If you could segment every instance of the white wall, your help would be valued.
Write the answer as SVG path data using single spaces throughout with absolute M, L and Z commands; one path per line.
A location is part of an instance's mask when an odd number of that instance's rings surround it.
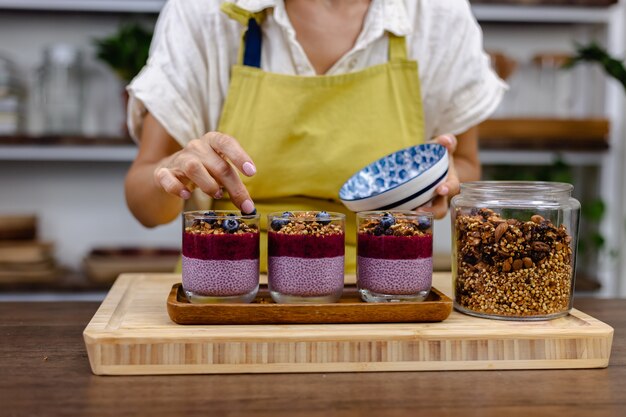
M 41 162 L 37 163 L 15 162 L 0 162 L 0 213 L 7 214 L 38 214 L 41 240 L 54 242 L 57 259 L 65 266 L 79 269 L 81 261 L 93 246 L 127 246 L 180 247 L 180 223 L 176 222 L 154 229 L 143 228 L 131 215 L 126 207 L 123 190 L 123 182 L 128 163 L 113 163 Z

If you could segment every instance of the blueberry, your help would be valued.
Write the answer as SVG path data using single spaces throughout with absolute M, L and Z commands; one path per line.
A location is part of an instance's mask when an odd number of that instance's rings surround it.
M 218 215 L 213 211 L 207 211 L 209 212 L 204 212 L 203 215 L 209 217 L 214 217 Z M 202 220 L 209 224 L 214 224 L 216 220 L 214 219 L 206 219 Z
M 385 230 L 384 234 L 389 236 L 394 234 L 394 231 L 392 229 L 388 229 L 386 230 Z
M 322 225 L 326 225 L 330 224 L 331 220 L 330 219 L 331 216 L 326 211 L 322 211 L 318 213 L 317 212 L 316 218 L 318 223 L 319 223 Z
M 282 213 L 282 217 L 284 218 L 288 218 L 293 216 L 293 213 L 286 211 Z
M 234 233 L 238 230 L 239 226 L 239 222 L 235 219 L 227 219 L 222 221 L 222 227 L 226 232 L 230 233 Z
M 390 213 L 386 213 L 381 217 L 380 221 L 380 225 L 382 228 L 387 229 L 393 225 L 395 224 L 395 219 Z
M 373 230 L 373 234 L 376 236 L 380 236 L 384 234 L 385 231 L 384 230 L 380 225 L 377 225 Z
M 281 228 L 288 224 L 289 224 L 289 220 L 286 219 L 276 218 L 274 219 L 273 219 L 270 226 L 271 226 L 272 230 L 277 231 L 281 230 Z
M 418 229 L 422 231 L 424 231 L 428 230 L 431 226 L 431 222 L 429 218 L 423 217 L 424 218 L 419 218 L 418 223 Z

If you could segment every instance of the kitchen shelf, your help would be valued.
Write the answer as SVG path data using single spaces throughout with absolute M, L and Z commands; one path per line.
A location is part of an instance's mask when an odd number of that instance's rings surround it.
M 502 22 L 525 23 L 550 23 L 573 24 L 608 24 L 612 20 L 613 6 L 597 7 L 563 6 L 529 6 L 501 4 L 472 4 L 472 10 L 477 20 L 483 22 Z
M 509 150 L 557 151 L 572 151 L 576 152 L 603 151 L 609 149 L 609 138 L 610 124 L 607 119 L 555 119 L 523 118 L 512 118 L 508 119 L 490 119 L 479 125 L 480 150 Z
M 132 162 L 137 154 L 137 148 L 130 138 L 98 138 L 74 136 L 70 137 L 52 136 L 39 137 L 17 136 L 0 137 L 0 160 L 5 161 L 74 161 L 97 162 Z
M 480 150 L 479 154 L 480 160 L 483 165 L 505 165 L 528 166 L 534 166 L 551 165 L 560 160 L 569 165 L 576 166 L 598 166 L 604 161 L 605 152 L 580 152 L 558 151 L 539 151 L 511 150 Z
M 91 12 L 110 12 L 133 13 L 159 13 L 166 0 L 0 0 L 0 9 L 24 10 L 41 11 L 68 11 Z

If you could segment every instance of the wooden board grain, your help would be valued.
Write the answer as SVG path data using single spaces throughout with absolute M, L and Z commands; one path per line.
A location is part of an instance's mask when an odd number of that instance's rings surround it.
M 452 299 L 433 287 L 426 300 L 419 302 L 385 303 L 367 303 L 362 301 L 355 285 L 345 286 L 341 299 L 335 303 L 313 304 L 277 304 L 273 302 L 266 285 L 261 287 L 254 301 L 248 304 L 193 304 L 188 301 L 182 289 L 182 285 L 177 283 L 172 288 L 167 299 L 167 308 L 169 316 L 175 323 L 188 325 L 203 324 L 314 324 L 337 323 L 371 323 L 436 322 L 445 320 L 452 311 Z
M 613 328 L 582 312 L 575 310 L 568 316 L 556 320 L 539 322 L 516 322 L 481 319 L 453 312 L 448 319 L 440 323 L 276 325 L 212 325 L 184 326 L 175 324 L 168 316 L 165 300 L 173 284 L 180 280 L 180 276 L 172 274 L 129 274 L 120 276 L 83 333 L 93 373 L 101 375 L 231 373 L 342 372 L 433 370 L 596 368 L 607 367 L 611 349 Z M 451 286 L 449 273 L 436 273 L 433 284 L 450 296 Z

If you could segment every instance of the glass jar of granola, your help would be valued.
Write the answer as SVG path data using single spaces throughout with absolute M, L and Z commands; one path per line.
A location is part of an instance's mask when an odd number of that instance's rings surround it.
M 564 183 L 536 182 L 509 182 L 487 181 L 461 184 L 461 193 L 453 198 L 451 202 L 453 243 L 452 266 L 455 308 L 464 313 L 480 317 L 510 320 L 543 320 L 564 316 L 571 310 L 573 302 L 575 259 L 580 206 L 579 202 L 570 196 L 574 186 Z

